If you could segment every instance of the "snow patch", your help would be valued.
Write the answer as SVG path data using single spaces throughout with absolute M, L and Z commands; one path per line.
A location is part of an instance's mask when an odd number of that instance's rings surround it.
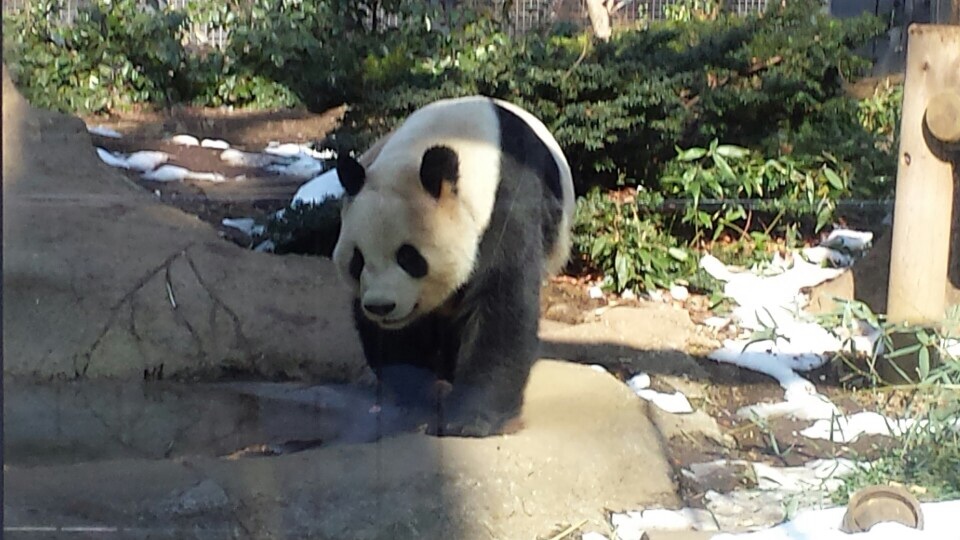
M 294 197 L 292 204 L 294 206 L 300 204 L 320 204 L 329 198 L 338 199 L 343 196 L 345 192 L 340 182 L 336 169 L 330 169 L 305 183 L 299 188 Z
M 839 531 L 845 511 L 845 507 L 809 510 L 801 512 L 792 520 L 768 529 L 745 533 L 725 533 L 714 535 L 711 540 L 899 540 L 942 540 L 956 537 L 956 516 L 960 511 L 960 501 L 946 501 L 934 503 L 923 503 L 921 507 L 924 515 L 924 530 L 918 530 L 893 522 L 879 523 L 866 532 L 850 534 Z
M 693 409 L 687 398 L 683 393 L 678 391 L 671 394 L 659 392 L 650 388 L 651 382 L 649 375 L 645 373 L 641 373 L 629 379 L 627 382 L 628 387 L 637 395 L 641 398 L 654 404 L 661 409 L 669 413 L 680 414 L 692 413 Z
M 109 138 L 113 138 L 117 139 L 122 138 L 122 134 L 110 128 L 100 125 L 95 126 L 87 126 L 88 133 L 99 136 Z
M 159 182 L 168 182 L 190 180 L 218 182 L 222 182 L 226 180 L 224 176 L 218 173 L 200 172 L 195 172 L 180 166 L 170 165 L 164 165 L 154 170 L 147 172 L 142 175 L 142 179 Z
M 197 138 L 191 135 L 183 134 L 178 134 L 169 138 L 168 141 L 169 143 L 178 145 L 187 146 L 199 146 L 200 142 Z
M 202 148 L 221 149 L 225 150 L 231 147 L 230 143 L 224 140 L 218 139 L 203 139 L 199 144 Z
M 265 225 L 257 225 L 253 218 L 225 218 L 221 221 L 224 226 L 233 228 L 238 230 L 249 236 L 257 236 L 262 235 L 265 231 Z
M 649 509 L 612 514 L 611 522 L 614 527 L 618 540 L 639 540 L 643 538 L 645 531 L 652 530 L 680 531 L 684 530 L 713 531 L 719 530 L 717 522 L 708 511 L 702 509 L 684 508 L 679 510 L 661 509 Z
M 113 167 L 135 170 L 142 172 L 150 171 L 169 160 L 170 155 L 164 152 L 154 151 L 140 151 L 127 155 L 110 152 L 101 147 L 97 147 L 96 151 L 101 160 Z
M 276 173 L 299 178 L 313 178 L 324 170 L 324 162 L 309 156 L 298 156 L 296 160 L 290 163 L 276 164 L 271 164 L 264 167 L 265 170 Z

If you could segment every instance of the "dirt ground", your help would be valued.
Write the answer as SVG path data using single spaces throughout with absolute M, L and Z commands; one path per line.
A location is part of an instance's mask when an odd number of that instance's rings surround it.
M 161 200 L 194 215 L 216 227 L 228 239 L 249 247 L 249 238 L 220 224 L 223 217 L 253 217 L 259 219 L 288 205 L 303 180 L 279 176 L 264 176 L 262 172 L 227 166 L 219 160 L 219 150 L 171 145 L 162 141 L 167 136 L 184 132 L 199 138 L 213 138 L 227 140 L 233 147 L 251 151 L 260 151 L 271 141 L 304 143 L 320 141 L 342 116 L 340 109 L 317 115 L 304 112 L 288 112 L 231 114 L 220 111 L 180 109 L 169 113 L 138 114 L 109 118 L 86 118 L 88 125 L 102 125 L 124 133 L 122 140 L 94 136 L 94 143 L 111 151 L 162 150 L 173 155 L 171 162 L 199 172 L 219 172 L 228 177 L 248 175 L 245 181 L 218 184 L 194 181 L 163 183 L 144 181 L 135 173 L 128 173 L 129 177 L 145 189 L 159 194 Z M 802 423 L 788 420 L 774 420 L 766 427 L 738 418 L 735 413 L 741 407 L 761 402 L 782 400 L 783 391 L 773 379 L 759 374 L 704 359 L 705 347 L 702 342 L 698 350 L 685 350 L 708 376 L 690 382 L 699 389 L 691 400 L 695 407 L 705 410 L 735 443 L 732 447 L 702 438 L 695 440 L 676 438 L 667 442 L 673 466 L 680 467 L 694 462 L 725 458 L 767 462 L 778 465 L 797 465 L 814 458 L 839 456 L 868 457 L 885 441 L 875 438 L 862 438 L 854 445 L 837 445 L 814 441 L 797 435 Z M 598 311 L 616 305 L 642 305 L 644 300 L 611 297 L 591 298 L 588 291 L 592 276 L 580 272 L 552 280 L 543 290 L 541 311 L 545 318 L 569 324 L 582 323 Z M 869 396 L 842 388 L 839 370 L 829 366 L 809 375 L 811 379 L 846 412 L 853 413 L 873 405 Z M 698 322 L 711 315 L 708 298 L 694 295 L 684 302 L 670 301 L 689 312 L 691 320 Z M 654 388 L 671 391 L 675 386 L 654 376 Z M 626 364 L 616 376 L 625 379 L 635 374 Z M 713 333 L 706 344 L 719 343 L 726 335 Z M 687 493 L 694 504 L 702 494 Z

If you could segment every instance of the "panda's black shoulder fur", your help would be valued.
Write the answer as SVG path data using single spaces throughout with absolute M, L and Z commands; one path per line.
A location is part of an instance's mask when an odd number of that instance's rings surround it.
M 548 147 L 527 123 L 513 112 L 500 105 L 495 103 L 494 107 L 498 118 L 501 141 L 501 151 L 515 159 L 517 163 L 531 168 L 540 176 L 549 192 L 559 200 L 563 200 L 563 195 L 559 168 Z

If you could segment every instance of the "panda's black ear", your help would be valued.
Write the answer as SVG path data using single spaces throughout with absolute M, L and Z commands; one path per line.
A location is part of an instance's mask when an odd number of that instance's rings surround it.
M 446 181 L 455 184 L 459 176 L 459 158 L 454 150 L 446 146 L 433 146 L 424 153 L 420 169 L 420 176 L 423 188 L 435 198 L 439 199 L 443 182 Z
M 337 162 L 337 174 L 341 184 L 349 196 L 354 196 L 360 191 L 364 184 L 366 173 L 362 165 L 344 151 L 338 153 Z

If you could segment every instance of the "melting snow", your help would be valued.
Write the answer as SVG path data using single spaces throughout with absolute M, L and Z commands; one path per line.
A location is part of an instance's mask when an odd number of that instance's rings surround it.
M 627 385 L 640 397 L 645 400 L 653 403 L 661 409 L 667 412 L 680 414 L 693 412 L 693 408 L 684 394 L 678 391 L 671 394 L 659 392 L 650 388 L 651 382 L 649 375 L 645 373 L 641 373 L 631 378 L 627 381 Z
M 135 170 L 143 172 L 152 170 L 169 160 L 170 156 L 166 152 L 152 151 L 140 151 L 127 155 L 119 153 L 112 153 L 101 147 L 96 148 L 99 157 L 107 164 L 114 167 Z
M 679 285 L 675 285 L 670 287 L 669 292 L 672 298 L 675 300 L 682 302 L 689 298 L 689 290 L 685 286 Z
M 307 156 L 322 161 L 334 159 L 336 156 L 334 152 L 330 151 L 316 151 L 308 145 L 293 143 L 279 143 L 272 140 L 264 150 L 264 152 L 271 154 L 288 157 L 296 157 Z
M 141 176 L 146 180 L 161 182 L 165 182 L 180 181 L 188 179 L 201 181 L 222 182 L 226 180 L 224 176 L 218 173 L 199 172 L 195 172 L 180 166 L 170 165 L 164 165 L 154 170 L 145 173 Z
M 331 169 L 303 184 L 298 190 L 294 197 L 292 204 L 294 206 L 300 204 L 318 204 L 329 198 L 339 199 L 345 193 L 339 179 L 336 169 Z
M 841 248 L 856 252 L 861 252 L 867 249 L 873 241 L 873 233 L 869 232 L 865 232 L 848 229 L 839 228 L 832 231 L 826 240 L 821 243 L 823 246 L 831 248 Z
M 98 147 L 97 146 L 96 150 L 100 159 L 110 166 L 115 167 L 124 167 L 126 163 L 126 159 L 124 157 L 116 155 L 102 148 Z
M 121 134 L 113 129 L 97 125 L 99 126 L 87 126 L 88 133 L 104 137 L 111 138 L 122 138 Z
M 766 374 L 777 379 L 785 391 L 783 403 L 764 403 L 746 407 L 737 412 L 740 416 L 765 418 L 786 415 L 808 420 L 832 419 L 842 414 L 827 398 L 818 393 L 813 384 L 797 373 L 821 367 L 834 353 L 849 347 L 862 352 L 872 351 L 878 336 L 876 329 L 864 328 L 860 335 L 848 335 L 827 330 L 812 320 L 804 311 L 807 299 L 802 290 L 832 279 L 840 275 L 845 269 L 824 267 L 794 255 L 792 265 L 778 256 L 771 265 L 771 271 L 764 275 L 757 272 L 734 272 L 714 257 L 707 255 L 701 261 L 701 267 L 715 278 L 725 282 L 724 293 L 739 305 L 733 310 L 732 319 L 740 328 L 750 331 L 768 333 L 765 339 L 754 340 L 747 338 L 725 340 L 722 347 L 708 355 L 712 360 L 736 365 Z M 837 228 L 813 253 L 828 254 L 835 250 L 864 250 L 872 240 L 872 234 Z M 844 259 L 835 258 L 834 262 L 852 262 L 853 256 Z
M 276 163 L 284 158 L 267 154 L 246 152 L 235 149 L 226 149 L 220 155 L 220 159 L 232 166 L 255 167 L 259 168 Z
M 249 236 L 258 236 L 264 233 L 265 229 L 265 225 L 257 225 L 253 218 L 224 218 L 221 223 L 225 226 L 237 229 Z
M 324 170 L 324 162 L 309 156 L 304 155 L 299 157 L 291 163 L 283 164 L 274 164 L 268 165 L 264 168 L 269 171 L 299 178 L 313 178 Z
M 659 509 L 651 509 L 612 514 L 611 518 L 618 540 L 639 540 L 643 538 L 645 530 L 667 530 L 672 531 L 685 530 L 714 531 L 718 530 L 718 524 L 710 513 L 704 509 L 684 508 L 679 510 Z
M 187 146 L 199 146 L 200 142 L 196 137 L 190 135 L 182 134 L 172 136 L 167 140 L 172 144 Z
M 231 145 L 227 141 L 218 139 L 203 139 L 200 143 L 200 147 L 215 149 L 221 149 L 225 150 L 230 148 Z
M 271 240 L 266 240 L 258 244 L 254 249 L 254 251 L 259 252 L 273 252 L 275 249 L 275 243 Z
M 753 532 L 736 534 L 725 533 L 712 536 L 712 540 L 912 540 L 943 540 L 956 537 L 956 516 L 960 511 L 960 501 L 947 501 L 935 503 L 925 503 L 921 505 L 924 516 L 924 530 L 918 530 L 895 523 L 879 523 L 866 532 L 851 534 L 842 533 L 839 529 L 846 509 L 842 507 L 802 511 L 793 520 L 772 528 Z

